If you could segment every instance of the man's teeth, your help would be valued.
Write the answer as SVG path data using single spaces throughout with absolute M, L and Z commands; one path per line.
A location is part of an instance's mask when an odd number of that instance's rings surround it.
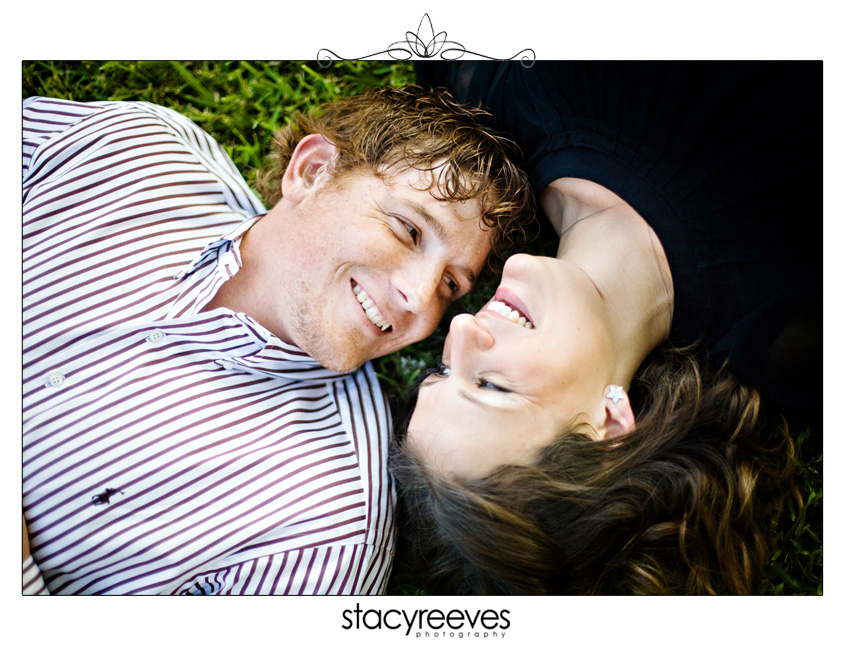
M 373 302 L 368 295 L 358 284 L 353 285 L 353 291 L 370 321 L 383 331 L 387 330 L 391 326 L 377 311 Z
M 531 322 L 527 321 L 525 317 L 520 314 L 516 309 L 513 309 L 504 302 L 497 300 L 493 300 L 487 307 L 487 309 L 492 310 L 515 323 L 530 329 L 534 328 Z

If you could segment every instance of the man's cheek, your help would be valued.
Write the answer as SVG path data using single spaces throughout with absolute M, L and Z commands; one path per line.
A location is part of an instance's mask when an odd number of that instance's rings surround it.
M 420 318 L 420 326 L 419 330 L 420 334 L 416 340 L 420 340 L 429 337 L 434 331 L 441 320 L 444 313 L 444 308 L 429 311 L 429 313 Z

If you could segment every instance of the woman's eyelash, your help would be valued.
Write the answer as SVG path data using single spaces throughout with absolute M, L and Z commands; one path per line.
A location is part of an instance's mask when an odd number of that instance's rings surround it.
M 437 361 L 437 367 L 426 370 L 426 375 L 432 374 L 438 377 L 444 377 L 450 375 L 451 371 L 447 364 L 441 361 Z M 510 391 L 500 386 L 494 384 L 482 378 L 478 378 L 476 385 L 482 389 L 492 390 L 505 393 L 509 393 Z
M 446 376 L 450 373 L 450 369 L 440 360 L 438 360 L 435 367 L 425 369 L 423 379 L 428 377 L 432 375 L 438 377 L 442 377 Z
M 493 390 L 504 393 L 509 393 L 510 391 L 485 380 L 483 378 L 479 378 L 477 384 L 479 388 Z

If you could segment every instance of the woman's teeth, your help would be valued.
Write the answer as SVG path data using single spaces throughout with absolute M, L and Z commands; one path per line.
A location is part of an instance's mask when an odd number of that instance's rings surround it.
M 530 329 L 534 328 L 531 322 L 527 321 L 525 317 L 520 314 L 518 310 L 512 308 L 502 301 L 496 300 L 492 300 L 487 307 L 488 310 L 494 311 L 513 322 Z
M 384 332 L 392 326 L 378 313 L 374 303 L 369 297 L 367 293 L 358 285 L 354 283 L 353 290 L 357 299 L 364 310 L 366 315 L 371 322 Z

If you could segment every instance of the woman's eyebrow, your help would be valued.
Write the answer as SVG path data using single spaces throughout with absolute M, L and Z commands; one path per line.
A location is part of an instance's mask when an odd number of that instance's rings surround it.
M 457 394 L 466 400 L 479 406 L 486 408 L 490 408 L 491 406 L 474 394 L 469 392 L 462 388 L 457 389 Z
M 433 370 L 429 370 L 425 376 L 419 383 L 420 390 L 423 387 L 434 384 L 444 379 L 436 374 L 435 374 Z

